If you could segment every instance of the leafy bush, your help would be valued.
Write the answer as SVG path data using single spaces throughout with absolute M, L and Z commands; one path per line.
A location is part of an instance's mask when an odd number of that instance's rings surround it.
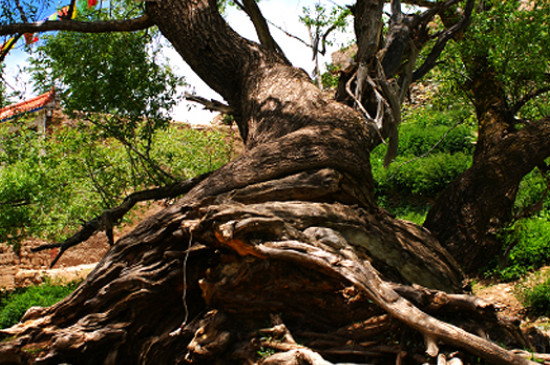
M 399 150 L 399 154 L 406 156 L 410 155 L 417 156 L 421 156 L 427 153 L 453 153 L 462 152 L 466 154 L 472 154 L 474 148 L 472 131 L 470 127 L 463 125 L 458 125 L 453 128 L 445 125 L 440 125 L 428 126 L 417 124 L 406 124 L 401 127 L 400 133 Z M 442 138 L 447 133 L 443 140 Z
M 138 158 L 129 147 L 112 138 L 102 138 L 93 126 L 74 127 L 61 129 L 46 139 L 34 131 L 22 127 L 14 134 L 11 125 L 0 128 L 0 200 L 0 241 L 15 244 L 22 238 L 30 236 L 50 240 L 58 240 L 80 225 L 82 219 L 88 220 L 102 211 L 117 204 L 131 192 L 174 180 L 158 172 L 161 169 L 168 172 L 176 179 L 185 179 L 218 168 L 230 159 L 231 145 L 222 132 L 206 132 L 172 126 L 152 134 L 151 147 L 147 149 L 147 161 Z
M 550 277 L 549 277 L 541 283 L 530 287 L 523 287 L 520 292 L 519 296 L 524 306 L 528 308 L 530 312 L 534 314 L 550 316 Z
M 428 205 L 407 205 L 391 206 L 387 206 L 381 205 L 391 210 L 395 214 L 397 218 L 415 223 L 418 225 L 422 225 L 424 223 L 426 216 L 428 212 Z
M 0 293 L 0 328 L 7 328 L 19 322 L 23 315 L 30 307 L 35 306 L 47 307 L 56 303 L 67 296 L 75 290 L 79 283 L 74 282 L 64 285 L 55 285 L 50 282 L 47 282 L 39 286 L 34 286 L 23 288 L 10 292 Z
M 389 169 L 385 169 L 379 165 L 373 167 L 373 172 L 377 186 L 377 193 L 383 195 L 397 193 L 402 196 L 415 195 L 427 198 L 435 198 L 448 184 L 469 167 L 471 158 L 463 153 L 459 152 L 454 154 L 442 153 L 433 154 L 421 159 L 410 160 L 405 157 L 400 157 L 391 165 Z
M 550 210 L 550 197 L 543 198 L 545 192 L 547 187 L 545 178 L 542 175 L 538 169 L 532 171 L 522 179 L 518 191 L 515 202 L 515 210 L 519 212 L 523 209 L 531 206 L 542 200 L 542 204 L 541 209 L 546 210 Z
M 420 224 L 424 221 L 428 206 L 447 185 L 470 166 L 474 146 L 475 132 L 471 119 L 471 113 L 467 110 L 440 110 L 434 107 L 428 106 L 406 110 L 404 114 L 404 122 L 400 127 L 399 153 L 395 161 L 386 170 L 382 165 L 386 147 L 382 144 L 371 153 L 371 160 L 376 188 L 376 194 L 380 205 L 390 210 L 400 218 L 412 221 Z
M 501 237 L 506 243 L 505 247 L 512 247 L 504 259 L 504 262 L 501 268 L 497 267 L 489 270 L 488 274 L 493 274 L 505 280 L 512 280 L 517 279 L 528 272 L 538 268 L 550 261 L 550 215 L 548 211 L 543 211 L 539 216 L 527 219 L 523 219 L 516 222 L 509 228 L 503 231 Z

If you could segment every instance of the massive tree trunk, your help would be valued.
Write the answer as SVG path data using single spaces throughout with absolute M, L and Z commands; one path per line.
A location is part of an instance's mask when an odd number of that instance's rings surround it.
M 199 75 L 231 104 L 247 149 L 242 156 L 208 176 L 171 207 L 145 220 L 131 233 L 118 241 L 87 279 L 70 297 L 50 308 L 34 309 L 27 313 L 20 324 L 1 332 L 11 338 L 0 345 L 0 363 L 80 364 L 199 363 L 327 364 L 324 360 L 386 363 L 423 362 L 452 353 L 472 362 L 477 355 L 497 364 L 525 364 L 531 362 L 463 329 L 430 315 L 436 314 L 476 333 L 490 333 L 491 338 L 507 345 L 530 347 L 529 340 L 513 325 L 498 317 L 490 305 L 460 294 L 463 275 L 455 260 L 425 229 L 393 218 L 375 205 L 368 153 L 380 140 L 374 127 L 352 108 L 325 97 L 304 72 L 291 66 L 280 55 L 234 34 L 220 16 L 214 0 L 147 2 L 147 14 Z M 420 345 L 424 339 L 428 354 Z M 299 337 L 299 345 L 291 335 Z

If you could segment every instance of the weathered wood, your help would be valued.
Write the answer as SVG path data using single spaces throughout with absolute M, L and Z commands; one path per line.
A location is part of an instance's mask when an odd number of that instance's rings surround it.
M 216 0 L 178 0 L 146 2 L 147 15 L 206 83 L 219 93 L 233 110 L 247 149 L 241 156 L 211 174 L 170 207 L 149 218 L 117 242 L 80 287 L 66 299 L 51 307 L 29 312 L 22 323 L 0 332 L 8 340 L 0 344 L 0 364 L 12 363 L 141 364 L 178 363 L 201 364 L 252 363 L 261 361 L 257 353 L 263 345 L 284 351 L 264 359 L 264 363 L 305 361 L 315 365 L 347 359 L 384 363 L 406 361 L 423 362 L 429 357 L 417 346 L 425 335 L 437 348 L 457 348 L 493 363 L 529 364 L 528 360 L 435 316 L 447 306 L 460 303 L 463 273 L 454 259 L 427 230 L 394 218 L 375 204 L 369 151 L 380 142 L 377 130 L 350 107 L 330 99 L 313 85 L 308 76 L 271 50 L 243 38 L 232 31 L 219 14 Z M 273 313 L 278 313 L 286 328 L 273 329 L 277 342 L 261 333 Z M 491 311 L 476 302 L 472 308 L 462 304 L 461 311 Z M 292 335 L 302 333 L 311 335 L 297 346 Z M 384 2 L 370 1 L 380 15 Z M 415 346 L 408 347 L 403 338 L 410 333 Z M 416 283 L 430 289 L 413 288 L 412 294 L 406 286 Z M 375 34 L 365 34 L 368 43 L 377 39 Z M 431 356 L 439 353 L 432 344 Z M 374 21 L 369 29 L 380 28 Z

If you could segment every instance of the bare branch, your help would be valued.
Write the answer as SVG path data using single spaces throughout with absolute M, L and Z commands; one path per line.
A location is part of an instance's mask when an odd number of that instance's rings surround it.
M 85 241 L 94 234 L 101 230 L 105 230 L 110 244 L 114 245 L 112 229 L 136 203 L 144 201 L 174 198 L 186 193 L 202 181 L 208 177 L 211 173 L 207 173 L 202 175 L 183 181 L 157 188 L 136 192 L 127 196 L 119 206 L 104 211 L 98 216 L 88 221 L 83 223 L 82 228 L 74 235 L 62 242 L 58 243 L 42 245 L 31 249 L 34 253 L 40 251 L 53 248 L 60 248 L 59 252 L 52 262 L 50 266 L 53 267 L 65 251 L 69 248 L 77 245 Z
M 300 42 L 306 46 L 310 48 L 313 48 L 313 46 L 299 37 L 292 34 L 287 31 L 273 22 L 269 20 L 267 20 L 268 23 L 276 28 L 282 32 L 289 37 L 295 39 Z
M 7 201 L 0 201 L 0 206 L 4 206 L 19 207 L 29 205 L 32 203 L 28 200 L 24 199 L 15 199 L 17 200 Z
M 28 20 L 24 11 L 21 5 L 19 0 L 15 0 L 16 6 L 20 14 L 21 18 L 23 22 L 28 22 Z
M 23 35 L 23 33 L 21 33 L 16 35 L 6 48 L 1 50 L 0 53 L 0 63 L 2 63 L 7 55 Z M 21 18 L 23 22 L 27 22 L 28 21 L 25 13 L 21 5 L 19 0 L 16 0 L 16 6 L 18 10 L 20 13 Z
M 441 33 L 438 39 L 424 62 L 413 74 L 413 82 L 421 78 L 429 72 L 436 64 L 436 62 L 448 41 L 452 39 L 455 35 L 466 28 L 469 24 L 471 19 L 471 15 L 475 1 L 473 0 L 468 0 L 465 9 L 463 17 L 460 21 L 445 31 Z
M 73 31 L 85 33 L 125 32 L 135 31 L 145 29 L 154 25 L 149 16 L 144 15 L 137 18 L 124 20 L 95 21 L 93 22 L 70 20 L 65 19 L 57 21 L 43 21 L 31 23 L 19 23 L 6 25 L 0 27 L 0 35 L 8 35 L 24 33 L 30 33 L 52 31 Z
M 377 121 L 372 118 L 359 99 L 354 94 L 351 89 L 351 85 L 353 81 L 357 76 L 357 70 L 352 77 L 348 81 L 346 84 L 346 91 L 355 102 L 357 107 L 363 114 L 365 118 L 369 123 L 373 123 L 376 131 L 383 144 L 387 144 L 381 133 L 379 127 L 378 129 Z M 380 108 L 382 107 L 379 102 L 378 109 L 376 118 L 378 119 L 379 117 Z
M 198 103 L 204 106 L 205 109 L 231 115 L 235 113 L 234 109 L 228 105 L 213 99 L 208 100 L 208 99 L 185 92 L 185 99 L 191 101 Z

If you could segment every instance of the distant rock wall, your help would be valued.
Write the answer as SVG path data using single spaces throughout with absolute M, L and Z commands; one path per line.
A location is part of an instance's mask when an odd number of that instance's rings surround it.
M 14 287 L 21 286 L 21 281 L 29 281 L 18 275 L 20 270 L 39 269 L 47 269 L 51 260 L 51 255 L 54 250 L 45 251 L 38 253 L 34 253 L 30 252 L 31 247 L 34 247 L 35 245 L 25 243 L 21 248 L 18 253 L 14 252 L 13 248 L 5 244 L 0 244 L 0 288 L 7 289 L 13 289 Z M 36 284 L 36 282 L 30 282 L 26 285 Z
M 59 249 L 52 249 L 39 252 L 31 252 L 31 248 L 45 243 L 38 240 L 24 241 L 18 253 L 14 252 L 13 248 L 5 244 L 0 244 L 0 290 L 10 290 L 14 288 L 40 284 L 46 277 L 64 282 L 82 279 L 92 270 L 95 265 L 103 256 L 109 248 L 104 234 L 98 234 L 79 246 L 69 249 L 58 262 L 53 270 L 49 268 L 50 264 L 57 254 Z

